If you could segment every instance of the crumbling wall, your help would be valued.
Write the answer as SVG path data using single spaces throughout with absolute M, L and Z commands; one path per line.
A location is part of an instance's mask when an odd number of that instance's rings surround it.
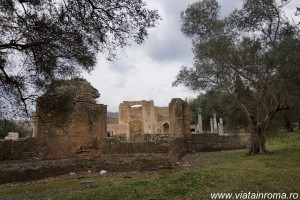
M 104 154 L 169 154 L 169 145 L 164 143 L 158 142 L 127 142 L 121 141 L 115 138 L 107 138 L 103 140 L 102 151 L 100 151 Z
M 108 117 L 107 120 L 107 132 L 108 136 L 111 136 L 116 135 L 116 130 L 118 127 L 118 121 L 117 117 Z
M 99 97 L 100 95 L 98 91 L 90 85 L 90 83 L 83 79 L 74 79 L 72 80 L 54 82 L 44 95 L 38 98 L 37 102 L 36 127 L 37 136 L 38 140 L 47 144 L 51 148 L 52 156 L 63 156 L 72 154 L 84 147 L 93 147 L 97 149 L 98 141 L 107 136 L 107 105 L 97 104 L 95 99 Z
M 154 103 L 153 101 L 147 101 L 143 100 L 145 101 L 125 101 L 119 105 L 119 126 L 117 130 L 117 134 L 126 134 L 128 139 L 129 137 L 130 139 L 130 134 L 133 133 L 154 133 L 155 129 L 154 124 L 156 120 L 155 114 Z M 133 107 L 135 106 L 141 106 L 139 107 Z
M 156 124 L 156 128 L 155 133 L 160 134 L 169 134 L 170 132 L 169 128 L 165 128 L 167 126 L 168 127 L 169 127 L 169 108 L 167 107 L 157 107 L 155 108 L 156 112 L 156 117 L 157 121 Z M 165 127 L 164 126 L 165 124 Z
M 102 148 L 102 153 L 107 154 L 113 155 L 114 154 L 120 154 L 124 155 L 129 154 L 161 154 L 168 155 L 170 159 L 174 161 L 178 161 L 188 153 L 188 143 L 181 137 L 175 137 L 177 138 L 173 138 L 166 142 L 157 141 L 157 142 L 152 141 L 150 142 L 133 142 L 121 141 L 115 138 L 106 138 L 103 142 Z
M 223 135 L 208 133 L 206 134 L 191 134 L 191 138 L 190 143 L 186 144 L 188 145 L 188 151 L 191 152 L 216 151 L 225 150 L 244 149 L 248 147 L 249 146 L 250 136 L 249 134 L 241 134 Z
M 169 149 L 170 149 L 169 153 L 170 157 L 174 159 L 176 161 L 178 161 L 188 153 L 188 150 L 187 141 L 185 141 L 183 137 L 176 137 L 171 140 L 170 141 L 170 145 Z
M 11 160 L 20 160 L 33 159 L 37 159 L 42 158 L 48 154 L 50 150 L 46 145 L 38 142 L 36 138 L 28 138 L 24 139 L 21 139 L 13 141 L 14 140 L 0 140 L 0 161 Z
M 167 129 L 163 129 L 163 124 L 169 124 L 169 111 L 168 107 L 155 107 L 152 100 L 148 101 L 142 100 L 144 101 L 125 101 L 119 105 L 119 109 L 118 122 L 118 126 L 116 127 L 109 124 L 110 132 L 114 132 L 117 135 L 125 135 L 129 141 L 138 141 L 137 135 L 149 134 L 166 133 Z M 139 138 L 143 138 L 142 136 Z

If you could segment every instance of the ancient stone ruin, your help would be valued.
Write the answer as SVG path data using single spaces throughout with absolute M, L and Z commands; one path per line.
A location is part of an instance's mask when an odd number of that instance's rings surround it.
M 69 155 L 88 148 L 97 148 L 99 140 L 106 137 L 107 123 L 107 107 L 108 106 L 96 103 L 96 98 L 100 97 L 100 93 L 85 80 L 80 78 L 66 81 L 57 81 L 53 83 L 47 92 L 37 99 L 37 106 L 34 133 L 39 141 L 48 145 L 53 155 L 60 156 Z
M 198 110 L 199 118 L 199 124 L 193 128 L 200 134 L 191 133 L 190 124 L 190 108 L 187 102 L 179 98 L 173 98 L 167 107 L 156 107 L 153 101 L 125 101 L 119 105 L 119 113 L 117 118 L 107 117 L 107 105 L 97 104 L 96 99 L 100 97 L 99 92 L 84 79 L 78 78 L 64 81 L 55 81 L 44 94 L 37 99 L 37 106 L 34 118 L 33 137 L 21 140 L 0 140 L 0 162 L 0 184 L 9 182 L 40 179 L 74 172 L 103 169 L 110 171 L 153 170 L 172 168 L 185 154 L 206 151 L 210 151 L 245 148 L 249 137 L 245 135 L 226 135 L 220 134 L 222 130 L 222 120 L 217 127 L 216 115 L 213 115 L 212 122 L 213 133 L 205 133 L 202 129 L 201 110 Z M 26 167 L 15 175 L 18 165 L 5 164 L 9 160 L 23 160 Z M 27 172 L 33 174 L 33 176 L 27 176 Z
M 181 99 L 177 98 L 172 100 L 168 107 L 158 107 L 154 106 L 153 100 L 149 101 L 125 101 L 119 105 L 119 112 L 118 119 L 114 120 L 110 118 L 108 125 L 108 131 L 110 136 L 123 136 L 129 141 L 142 141 L 147 140 L 151 138 L 155 135 L 157 138 L 162 137 L 184 137 L 185 139 L 189 139 L 190 130 L 189 129 L 190 124 L 189 109 L 189 104 Z
M 119 105 L 119 112 L 116 126 L 112 126 L 111 124 L 108 124 L 109 129 L 109 133 L 113 136 L 124 136 L 128 140 L 134 140 L 134 137 L 140 135 L 159 133 L 160 134 L 170 134 L 169 127 L 169 111 L 168 107 L 155 107 L 153 101 L 148 101 L 142 100 L 144 101 L 125 101 Z

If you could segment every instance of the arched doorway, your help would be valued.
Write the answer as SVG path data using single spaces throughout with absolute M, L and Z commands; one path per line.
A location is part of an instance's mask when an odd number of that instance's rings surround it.
M 169 125 L 169 123 L 164 123 L 163 126 L 163 132 L 164 134 L 168 134 L 170 130 Z

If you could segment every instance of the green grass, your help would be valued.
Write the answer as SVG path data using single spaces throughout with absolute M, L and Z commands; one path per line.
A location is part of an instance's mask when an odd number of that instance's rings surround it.
M 68 199 L 102 199 L 100 200 L 110 199 L 210 199 L 210 193 L 221 192 L 230 192 L 234 193 L 247 192 L 281 192 L 289 193 L 296 192 L 300 193 L 300 132 L 296 132 L 290 133 L 282 132 L 270 135 L 267 147 L 274 153 L 266 155 L 247 156 L 244 150 L 202 153 L 200 158 L 201 168 L 191 171 L 164 170 L 150 175 L 146 173 L 137 174 L 130 179 L 125 179 L 122 177 L 109 178 L 105 177 L 93 177 L 88 179 L 95 182 L 88 187 L 81 183 L 82 179 L 72 179 L 60 180 L 53 182 L 27 185 L 9 188 L 0 188 L 0 199 L 59 199 L 63 200 Z

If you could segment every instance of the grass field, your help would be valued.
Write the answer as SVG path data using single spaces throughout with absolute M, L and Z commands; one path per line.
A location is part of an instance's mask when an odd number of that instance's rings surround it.
M 130 178 L 125 178 L 121 176 L 111 177 L 100 176 L 85 178 L 84 180 L 94 181 L 91 183 L 82 184 L 82 179 L 66 179 L 43 183 L 27 185 L 22 185 L 6 188 L 0 188 L 0 199 L 59 199 L 63 200 L 68 199 L 99 199 L 103 200 L 108 199 L 179 199 L 211 199 L 211 193 L 223 192 L 230 193 L 246 193 L 251 192 L 255 193 L 259 192 L 264 193 L 300 193 L 300 132 L 296 132 L 290 133 L 283 132 L 272 134 L 268 140 L 268 149 L 273 153 L 268 155 L 247 156 L 243 150 L 195 154 L 194 156 L 201 156 L 200 162 L 201 167 L 197 169 L 188 171 L 184 170 L 164 170 L 154 173 L 138 173 Z

